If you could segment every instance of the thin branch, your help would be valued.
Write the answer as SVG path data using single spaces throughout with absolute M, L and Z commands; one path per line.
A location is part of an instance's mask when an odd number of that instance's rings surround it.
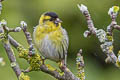
M 53 70 L 53 71 L 49 69 L 46 65 L 41 65 L 40 67 L 41 71 L 45 72 L 45 73 L 49 74 L 59 80 L 66 80 L 64 75 L 60 75 L 60 72 L 56 71 L 58 70 Z
M 64 73 L 65 74 L 61 75 L 61 72 L 56 69 L 55 70 L 51 70 L 51 67 L 50 69 L 51 66 L 47 66 L 43 64 L 41 65 L 40 66 L 40 70 L 51 75 L 52 76 L 60 80 L 81 80 L 75 76 L 68 68 L 62 68 L 62 70 Z M 19 43 L 10 36 L 9 37 L 11 45 L 13 45 L 17 50 L 17 46 L 18 47 L 21 45 Z M 22 72 L 29 72 L 32 70 L 29 70 L 29 68 L 26 70 Z M 31 57 L 32 57 L 32 56 L 31 55 Z M 38 63 L 39 63 L 39 62 L 38 61 Z M 54 68 L 53 67 L 53 69 L 54 69 Z M 34 70 L 33 69 L 33 71 L 34 71 Z
M 41 65 L 40 68 L 40 70 L 53 76 L 58 79 L 60 79 L 64 80 L 64 78 L 58 73 L 60 72 L 48 70 L 50 69 L 45 65 Z M 21 46 L 20 43 L 19 43 L 15 40 L 9 35 L 9 39 L 12 46 L 13 45 L 17 50 L 17 47 Z M 28 68 L 26 71 L 22 71 L 25 72 L 30 72 Z
M 18 79 L 20 75 L 21 73 L 21 71 L 19 66 L 17 62 L 16 61 L 16 57 L 15 59 L 14 53 L 9 43 L 9 38 L 8 40 L 7 35 L 3 36 L 5 37 L 4 40 L 2 40 L 4 48 L 5 48 L 7 54 L 11 64 L 11 66 L 17 77 Z M 0 29 L 1 32 L 7 32 L 2 30 L 4 29 L 1 28 Z M 4 27 L 6 25 L 5 23 Z M 1 24 L 2 24 L 2 23 L 1 22 Z
M 3 44 L 9 59 L 11 63 L 11 67 L 12 67 L 14 71 L 17 76 L 18 79 L 21 73 L 20 67 L 19 66 L 17 62 L 16 61 L 16 57 L 15 59 L 14 53 L 9 43 L 9 41 L 3 41 Z
M 85 34 L 89 36 L 92 34 L 96 34 L 96 30 L 95 32 L 96 28 L 95 29 L 94 24 L 89 13 L 89 11 L 88 11 L 86 6 L 83 5 L 79 6 L 81 5 L 77 5 L 78 7 L 82 12 L 86 19 L 88 26 L 88 28 L 90 32 Z
M 112 20 L 110 24 L 107 28 L 107 29 L 106 33 L 103 29 L 100 29 L 96 30 L 98 29 L 94 27 L 94 23 L 92 21 L 91 17 L 87 8 L 85 5 L 80 5 L 82 6 L 78 5 L 78 7 L 85 17 L 87 21 L 88 25 L 88 29 L 90 29 L 86 32 L 85 30 L 84 36 L 87 37 L 89 32 L 89 34 L 95 34 L 97 38 L 98 38 L 101 43 L 101 45 L 100 45 L 103 52 L 107 55 L 106 62 L 110 62 L 114 63 L 117 67 L 120 67 L 120 65 L 117 64 L 120 62 L 120 60 L 118 60 L 119 58 L 118 59 L 114 52 L 113 49 L 114 51 L 113 45 L 113 40 L 114 42 L 113 38 L 113 34 L 112 36 L 113 32 L 114 29 L 120 30 L 120 26 L 116 24 L 118 23 L 116 21 L 118 10 L 119 12 L 119 7 L 118 6 L 114 6 L 111 8 L 110 9 L 108 12 L 109 16 L 110 14 L 111 20 Z
M 27 25 L 23 20 L 21 23 L 21 27 L 16 27 L 15 29 L 11 29 L 6 26 L 7 23 L 4 19 L 2 22 L 1 20 L 0 27 L 0 32 L 1 32 L 0 36 L 0 40 L 2 40 L 3 44 L 9 59 L 11 63 L 11 66 L 16 74 L 19 80 L 30 80 L 28 76 L 24 75 L 24 73 L 23 72 L 39 71 L 45 72 L 45 73 L 49 74 L 59 80 L 84 80 L 84 79 L 80 77 L 77 77 L 66 67 L 59 68 L 62 70 L 60 71 L 58 70 L 49 65 L 45 64 L 43 64 L 44 61 L 43 60 L 39 54 L 35 52 L 35 50 L 33 46 L 32 39 L 30 34 L 27 30 Z M 24 47 L 15 40 L 8 34 L 11 32 L 18 32 L 22 29 L 20 28 L 22 28 L 23 31 L 25 36 L 26 36 L 27 41 L 29 46 L 29 50 L 24 48 Z M 19 54 L 18 54 L 20 58 L 24 58 L 30 65 L 27 69 L 28 70 L 26 70 L 22 72 L 17 62 L 16 61 L 16 57 L 15 59 L 14 53 L 11 47 L 12 44 L 14 48 L 15 47 L 18 50 Z M 81 59 L 80 60 L 80 64 L 78 68 L 81 67 L 82 67 L 82 71 L 84 69 L 82 65 L 81 64 Z M 83 75 L 83 73 L 78 73 L 79 75 Z M 81 56 L 82 55 L 77 56 L 81 58 Z M 94 28 L 91 26 L 90 26 L 90 27 Z M 83 65 L 83 62 L 82 63 Z
M 11 45 L 15 48 L 18 49 L 16 48 L 20 46 L 20 43 L 19 43 L 9 35 L 8 36 L 9 40 Z
M 34 50 L 33 45 L 31 35 L 27 30 L 27 24 L 23 21 L 21 21 L 21 27 L 26 37 L 27 41 L 29 45 L 29 55 L 34 55 L 35 53 L 35 48 Z
M 83 55 L 82 57 L 81 53 L 82 55 L 82 50 L 81 48 L 77 55 L 76 61 L 78 72 L 78 76 L 81 80 L 85 80 L 84 65 Z

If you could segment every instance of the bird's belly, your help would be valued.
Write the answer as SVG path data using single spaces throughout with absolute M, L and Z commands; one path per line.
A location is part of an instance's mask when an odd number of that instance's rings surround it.
M 39 46 L 39 51 L 41 52 L 42 56 L 43 56 L 48 59 L 50 59 L 54 61 L 59 61 L 60 59 L 59 58 L 60 56 L 56 48 L 56 45 L 50 40 L 48 35 L 46 35 L 45 38 L 44 37 L 42 41 L 41 39 L 41 44 Z

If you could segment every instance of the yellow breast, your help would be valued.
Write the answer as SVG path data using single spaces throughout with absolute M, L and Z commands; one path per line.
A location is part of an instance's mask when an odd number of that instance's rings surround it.
M 55 43 L 58 43 L 62 40 L 63 36 L 62 31 L 60 27 L 61 26 L 57 26 L 56 28 L 56 25 L 49 22 L 50 23 L 48 23 L 44 25 L 39 25 L 36 27 L 33 35 L 35 36 L 34 39 L 35 37 L 35 42 L 39 43 L 40 41 L 44 39 L 46 35 L 48 35 L 50 40 L 51 40 Z

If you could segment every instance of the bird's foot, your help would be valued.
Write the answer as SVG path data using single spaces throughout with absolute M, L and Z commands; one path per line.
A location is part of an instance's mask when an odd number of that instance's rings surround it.
M 64 61 L 62 61 L 58 63 L 60 68 L 63 69 L 67 68 L 66 67 L 66 63 L 65 65 Z

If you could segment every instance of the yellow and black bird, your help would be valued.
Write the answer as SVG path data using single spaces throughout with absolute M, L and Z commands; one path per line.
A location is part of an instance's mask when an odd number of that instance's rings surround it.
M 67 53 L 69 42 L 68 36 L 66 30 L 61 26 L 61 22 L 62 22 L 59 18 L 57 14 L 53 12 L 45 12 L 47 13 L 43 13 L 40 18 L 39 23 L 35 28 L 33 33 L 33 37 L 35 45 L 40 53 L 41 53 L 42 56 L 46 58 L 44 59 L 49 59 L 56 62 L 62 62 L 63 65 L 66 65 Z

